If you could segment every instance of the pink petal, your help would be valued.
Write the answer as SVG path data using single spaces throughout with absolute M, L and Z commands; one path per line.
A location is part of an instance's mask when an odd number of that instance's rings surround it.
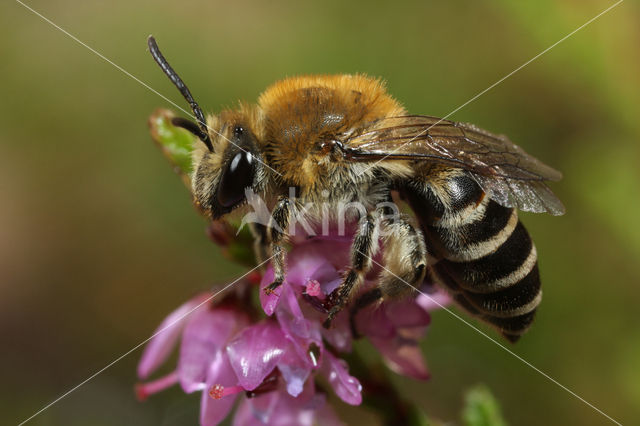
M 296 397 L 302 392 L 307 378 L 310 376 L 311 370 L 309 363 L 302 359 L 298 355 L 294 350 L 289 349 L 281 359 L 277 366 L 285 382 L 287 391 L 291 396 Z
M 251 400 L 247 398 L 242 398 L 233 416 L 232 423 L 233 426 L 262 426 L 265 424 L 253 416 L 251 404 Z M 258 398 L 263 396 L 261 394 Z
M 287 275 L 287 281 L 300 286 L 304 286 L 309 279 L 315 279 L 321 283 L 333 279 L 337 274 L 336 269 L 327 259 L 328 252 L 336 249 L 329 246 L 325 247 L 311 241 L 310 242 L 294 247 L 289 256 L 288 261 L 289 267 Z
M 234 331 L 240 327 L 245 325 L 247 321 L 246 317 L 228 308 L 210 308 L 196 313 L 186 327 L 184 331 L 180 349 L 180 354 L 178 362 L 178 368 L 180 379 L 180 383 L 185 392 L 190 393 L 204 388 L 209 365 L 216 355 L 223 347 Z
M 442 290 L 438 289 L 433 293 L 429 294 L 430 293 L 424 292 L 420 293 L 416 299 L 416 303 L 423 309 L 428 312 L 445 307 L 451 303 L 451 299 L 447 293 Z
M 336 394 L 345 402 L 351 405 L 360 405 L 362 401 L 362 397 L 361 393 L 362 387 L 359 381 L 348 373 L 348 367 L 344 360 L 335 358 L 328 350 L 324 352 L 323 372 Z
M 304 426 L 325 425 L 316 420 L 316 413 L 318 409 L 326 405 L 326 398 L 322 395 L 318 394 L 313 396 L 308 402 L 302 402 L 297 398 L 293 398 L 288 395 L 281 397 L 276 407 L 273 411 L 269 424 L 276 426 Z
M 282 290 L 283 302 L 276 313 L 278 320 L 288 338 L 296 336 L 306 339 L 310 338 L 310 330 L 309 323 L 305 318 L 298 303 L 296 295 L 292 289 L 288 286 Z
M 389 368 L 398 374 L 421 380 L 427 380 L 430 376 L 427 370 L 422 353 L 418 344 L 415 340 L 404 339 L 398 335 L 392 339 L 383 339 L 375 337 L 370 338 L 371 342 L 380 352 Z
M 311 258 L 313 257 L 304 258 L 299 252 L 294 249 L 291 261 L 297 263 L 290 263 L 291 266 L 288 272 L 287 281 L 294 284 L 304 287 L 309 280 L 314 280 L 320 283 L 326 283 L 339 277 L 337 270 L 323 257 Z
M 200 422 L 201 426 L 207 426 L 216 425 L 226 418 L 232 407 L 237 395 L 236 394 L 227 396 L 217 399 L 211 397 L 208 390 L 215 386 L 220 385 L 224 387 L 231 387 L 237 385 L 237 378 L 229 363 L 228 357 L 224 351 L 218 351 L 207 372 L 206 387 L 202 393 L 201 399 Z
M 327 295 L 334 291 L 340 284 L 341 284 L 343 280 L 340 276 L 340 274 L 336 273 L 337 277 L 332 280 L 324 281 L 321 282 L 321 288 L 323 292 Z
M 273 269 L 270 265 L 263 277 L 260 286 L 260 299 L 263 310 L 269 317 L 274 313 L 285 286 L 289 285 L 293 287 L 305 287 L 310 280 L 316 280 L 320 285 L 320 290 L 326 295 L 339 285 L 341 278 L 333 263 L 329 259 L 336 261 L 341 265 L 349 260 L 348 252 L 349 244 L 313 239 L 295 245 L 287 257 L 288 269 L 284 284 L 271 294 L 267 294 L 263 291 L 273 280 Z
M 325 404 L 316 411 L 316 420 L 314 424 L 325 426 L 343 426 L 344 424 L 339 418 L 331 405 L 325 402 Z
M 356 324 L 358 332 L 362 335 L 370 337 L 391 338 L 395 335 L 395 328 L 385 312 L 386 306 L 381 305 L 379 306 L 372 305 L 359 312 L 356 318 Z
M 408 298 L 397 302 L 388 303 L 385 307 L 386 315 L 395 327 L 426 327 L 430 322 L 430 316 L 427 311 L 417 304 L 415 300 Z
M 353 337 L 347 313 L 340 313 L 333 321 L 331 326 L 329 329 L 321 328 L 322 335 L 338 352 L 350 352 L 351 350 Z
M 283 394 L 279 391 L 274 391 L 250 399 L 248 398 L 242 400 L 234 416 L 233 423 L 234 426 L 257 426 L 272 425 L 271 417 L 275 410 L 278 402 Z
M 289 281 L 303 286 L 308 278 L 312 278 L 317 279 L 320 283 L 329 280 L 334 271 L 342 269 L 348 265 L 350 260 L 349 255 L 352 237 L 342 238 L 340 237 L 336 239 L 332 238 L 325 239 L 320 237 L 316 237 L 295 245 L 289 254 L 288 261 L 289 269 L 292 273 Z
M 139 401 L 145 401 L 149 396 L 166 389 L 178 383 L 179 378 L 176 370 L 166 375 L 155 380 L 148 382 L 136 384 L 135 388 L 136 396 Z
M 211 293 L 204 293 L 196 296 L 179 307 L 165 318 L 155 332 L 153 337 L 145 348 L 138 365 L 138 375 L 141 379 L 145 379 L 163 363 L 168 357 L 175 346 L 185 325 L 189 319 L 191 311 L 210 297 Z
M 296 426 L 329 425 L 340 424 L 334 422 L 335 416 L 331 417 L 330 411 L 324 409 L 327 405 L 325 396 L 321 394 L 315 394 L 315 388 L 311 380 L 305 386 L 303 392 L 295 398 L 281 391 L 276 391 L 250 399 L 244 400 L 240 405 L 234 418 L 234 426 L 256 425 L 289 426 Z M 326 423 L 321 420 L 326 419 Z
M 322 347 L 322 336 L 320 331 L 322 327 L 318 321 L 309 320 L 305 318 L 299 304 L 295 293 L 291 286 L 287 286 L 283 291 L 282 297 L 282 301 L 276 310 L 276 316 L 281 329 L 285 336 L 292 344 L 293 349 L 297 352 L 300 358 L 306 362 L 307 366 L 315 368 L 314 361 L 309 354 L 309 347 L 313 342 L 320 350 Z
M 273 369 L 283 356 L 287 347 L 287 341 L 278 324 L 273 321 L 267 320 L 242 330 L 227 346 L 227 351 L 231 365 L 239 380 L 239 384 L 247 390 L 254 390 Z
M 303 365 L 282 364 L 284 365 L 279 365 L 279 369 L 286 383 L 286 388 L 289 395 L 296 397 L 301 393 L 305 382 L 308 378 L 310 374 L 310 369 Z

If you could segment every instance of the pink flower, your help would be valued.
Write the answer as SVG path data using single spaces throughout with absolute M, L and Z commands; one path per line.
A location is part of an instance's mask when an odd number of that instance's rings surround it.
M 347 310 L 343 310 L 334 321 L 332 328 L 327 330 L 320 326 L 327 314 L 313 309 L 313 304 L 307 303 L 298 304 L 298 300 L 307 300 L 311 297 L 320 301 L 341 283 L 342 272 L 345 267 L 345 259 L 349 259 L 350 241 L 323 239 L 317 238 L 299 244 L 289 253 L 288 262 L 289 267 L 285 282 L 275 293 L 268 295 L 261 291 L 260 298 L 265 314 L 270 315 L 275 313 L 284 330 L 291 329 L 290 323 L 294 322 L 298 329 L 311 330 L 320 335 L 338 351 L 346 352 L 350 350 L 352 337 Z M 428 373 L 417 343 L 430 321 L 429 311 L 449 303 L 449 299 L 445 292 L 437 291 L 427 296 L 421 293 L 416 299 L 408 298 L 400 301 L 369 307 L 360 312 L 356 320 L 358 332 L 367 337 L 381 353 L 388 366 L 397 373 L 419 379 L 428 379 Z M 312 341 L 301 339 L 300 332 L 286 334 L 291 341 L 309 345 Z M 269 268 L 262 280 L 261 290 L 273 280 L 273 270 Z M 375 285 L 374 281 L 365 282 L 365 287 Z M 379 271 L 375 270 L 370 275 L 373 279 Z
M 348 255 L 350 243 L 348 239 L 324 239 L 316 238 L 295 244 L 287 257 L 288 268 L 285 283 L 269 296 L 262 290 L 273 280 L 273 269 L 267 269 L 258 289 L 247 281 L 237 283 L 245 292 L 258 291 L 265 317 L 246 300 L 226 297 L 218 304 L 204 303 L 212 295 L 208 293 L 197 296 L 180 307 L 166 318 L 145 350 L 139 364 L 138 376 L 145 380 L 166 360 L 180 340 L 177 366 L 174 371 L 163 377 L 136 386 L 140 399 L 178 383 L 186 393 L 201 391 L 201 425 L 214 425 L 226 418 L 239 396 L 243 394 L 234 418 L 234 425 L 269 424 L 338 424 L 339 420 L 326 402 L 326 395 L 316 388 L 315 377 L 322 376 L 338 398 L 348 404 L 359 405 L 362 401 L 362 387 L 358 379 L 350 375 L 347 363 L 339 355 L 350 351 L 353 337 L 347 308 L 336 317 L 330 330 L 323 328 L 322 323 L 327 317 L 321 305 L 328 294 L 339 285 Z M 426 296 L 368 307 L 358 314 L 355 324 L 359 334 L 369 339 L 378 350 L 389 367 L 397 373 L 418 379 L 425 379 L 429 377 L 418 343 L 430 321 L 429 310 L 449 301 L 442 293 L 433 293 L 436 303 Z M 374 281 L 367 281 L 364 287 L 374 285 Z

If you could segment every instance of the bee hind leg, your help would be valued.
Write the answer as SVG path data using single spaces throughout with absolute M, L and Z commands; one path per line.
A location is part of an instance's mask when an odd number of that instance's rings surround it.
M 398 299 L 416 290 L 423 280 L 426 272 L 427 258 L 427 250 L 422 232 L 411 223 L 406 216 L 400 216 L 391 223 L 385 223 L 383 238 L 384 249 L 382 270 L 378 279 L 378 284 L 385 299 Z
M 363 281 L 366 274 L 370 269 L 372 264 L 372 256 L 374 255 L 378 245 L 377 228 L 378 224 L 377 215 L 367 214 L 365 217 L 361 218 L 351 248 L 351 267 L 347 272 L 342 282 L 329 296 L 328 303 L 330 307 L 328 316 L 323 325 L 325 328 L 329 328 L 333 319 L 344 307 Z
M 265 293 L 270 294 L 274 291 L 283 283 L 285 276 L 285 251 L 283 245 L 286 238 L 285 232 L 289 225 L 290 217 L 292 213 L 293 203 L 290 199 L 284 197 L 279 200 L 274 209 L 269 222 L 268 232 L 270 237 L 272 261 L 274 272 L 274 281 L 264 289 Z
M 355 339 L 360 336 L 356 324 L 356 316 L 359 311 L 372 304 L 401 298 L 418 288 L 425 276 L 427 262 L 426 258 L 427 254 L 426 247 L 422 233 L 416 228 L 411 223 L 405 216 L 400 216 L 391 221 L 384 220 L 381 230 L 384 245 L 382 269 L 376 287 L 362 294 L 357 298 L 350 311 L 350 322 L 352 333 Z

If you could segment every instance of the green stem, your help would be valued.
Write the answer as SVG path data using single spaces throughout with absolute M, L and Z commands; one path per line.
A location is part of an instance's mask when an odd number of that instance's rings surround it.
M 363 405 L 377 412 L 382 419 L 384 425 L 424 426 L 432 424 L 424 413 L 411 402 L 402 397 L 390 381 L 387 368 L 379 360 L 370 366 L 356 349 L 350 354 L 343 357 L 347 362 L 353 375 L 360 380 L 363 390 Z

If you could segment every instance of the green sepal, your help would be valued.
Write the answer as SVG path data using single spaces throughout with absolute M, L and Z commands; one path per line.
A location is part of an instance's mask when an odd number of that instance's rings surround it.
M 172 111 L 164 109 L 158 109 L 150 116 L 148 121 L 152 138 L 159 147 L 172 166 L 175 172 L 181 177 L 187 188 L 191 191 L 190 175 L 192 171 L 192 155 L 194 144 L 198 142 L 198 138 L 186 130 L 173 125 L 171 121 L 175 115 Z M 213 242 L 221 247 L 224 256 L 233 261 L 246 266 L 256 266 L 256 261 L 253 249 L 253 238 L 247 226 L 238 232 L 238 223 L 226 221 L 216 221 L 209 224 L 209 235 Z M 194 202 L 197 210 L 204 216 L 208 215 Z
M 148 121 L 152 138 L 160 148 L 162 152 L 169 161 L 175 170 L 183 179 L 188 184 L 190 175 L 192 171 L 192 154 L 194 145 L 198 138 L 186 130 L 175 126 L 171 123 L 171 119 L 176 116 L 172 111 L 164 109 L 157 109 L 150 117 Z

